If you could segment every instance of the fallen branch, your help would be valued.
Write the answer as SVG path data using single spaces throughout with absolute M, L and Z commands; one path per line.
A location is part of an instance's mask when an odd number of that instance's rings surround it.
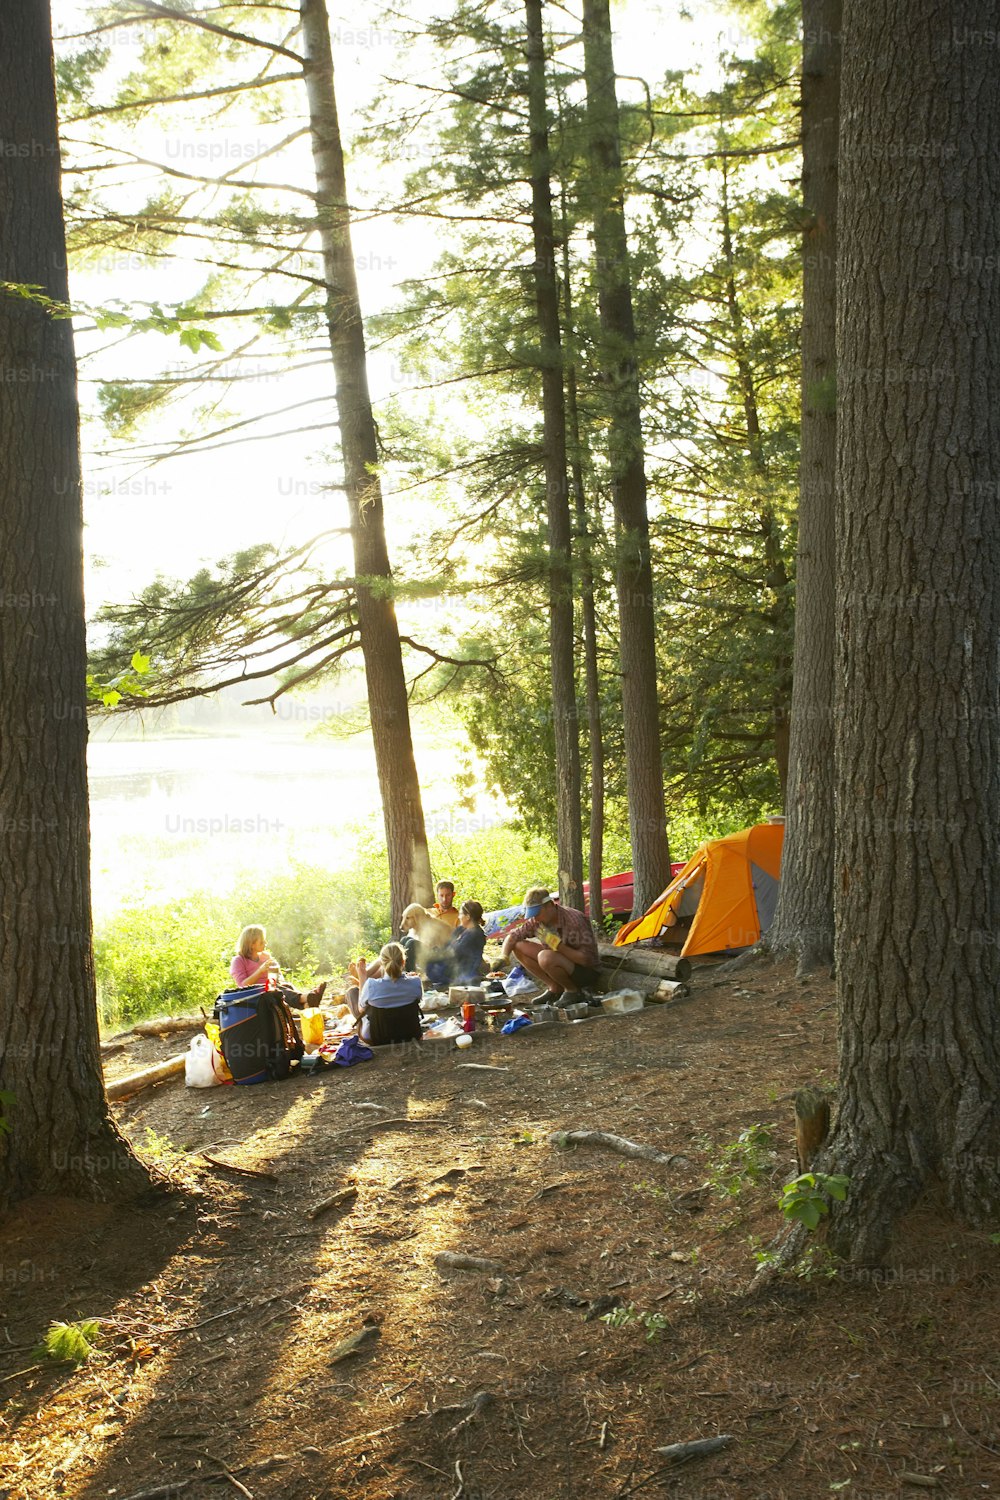
M 314 1220 L 327 1211 L 351 1201 L 357 1197 L 358 1193 L 357 1187 L 353 1185 L 341 1190 L 316 1204 L 308 1210 L 308 1217 Z
M 36 1363 L 0 1378 L 0 1384 L 16 1379 L 21 1376 L 42 1368 L 42 1363 Z
M 435 1256 L 435 1265 L 438 1270 L 466 1270 L 502 1276 L 506 1275 L 504 1267 L 497 1262 L 465 1253 L 444 1251 Z
M 127 1031 L 116 1034 L 115 1040 L 124 1036 L 149 1037 L 174 1034 L 204 1025 L 205 1017 L 202 1012 L 188 1016 L 160 1018 L 138 1023 Z
M 510 1068 L 493 1065 L 489 1065 L 473 1062 L 460 1062 L 455 1066 L 480 1071 L 488 1071 L 500 1073 L 506 1073 L 510 1072 Z
M 193 1482 L 188 1479 L 175 1481 L 123 1497 L 123 1500 L 173 1500 L 174 1496 L 178 1495 Z
M 126 1098 L 172 1076 L 183 1072 L 187 1054 L 178 1054 L 164 1062 L 119 1079 L 105 1086 L 108 1101 L 118 1101 Z
M 270 1172 L 242 1167 L 222 1161 L 204 1152 L 198 1152 L 197 1156 L 218 1169 L 231 1172 L 240 1175 L 270 1181 L 276 1183 L 280 1180 L 277 1175 Z
M 708 1456 L 723 1450 L 735 1440 L 733 1435 L 723 1434 L 715 1437 L 695 1440 L 658 1447 L 654 1451 L 663 1456 L 673 1463 L 680 1463 Z
M 253 1500 L 252 1492 L 238 1480 L 226 1464 L 215 1456 L 202 1451 L 202 1456 L 217 1466 L 221 1471 L 217 1478 L 228 1482 L 247 1500 Z
M 630 1158 L 652 1161 L 667 1166 L 676 1164 L 689 1165 L 688 1160 L 679 1154 L 666 1154 L 649 1145 L 633 1142 L 609 1132 L 586 1130 L 552 1132 L 548 1138 L 549 1144 L 566 1149 L 572 1146 L 587 1145 L 611 1151 Z

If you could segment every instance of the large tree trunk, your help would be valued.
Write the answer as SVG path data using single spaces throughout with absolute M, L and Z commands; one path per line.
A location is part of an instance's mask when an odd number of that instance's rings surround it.
M 836 958 L 841 1015 L 841 1104 L 829 1158 L 852 1178 L 847 1204 L 834 1210 L 831 1244 L 862 1262 L 881 1256 L 894 1223 L 928 1184 L 940 1185 L 957 1216 L 994 1229 L 1000 1221 L 1000 945 L 1000 506 L 1000 278 L 996 273 L 997 207 L 1000 202 L 1000 77 L 994 48 L 971 41 L 996 19 L 985 0 L 846 0 L 844 25 L 838 265 L 838 563 Z
M 114 1198 L 147 1188 L 149 1179 L 110 1120 L 102 1082 L 91 935 L 82 524 L 75 355 L 70 322 L 8 292 L 0 295 L 0 363 L 4 393 L 0 407 L 0 611 L 0 976 L 0 1089 L 10 1096 L 0 1109 L 9 1128 L 0 1132 L 0 1205 L 39 1191 Z M 48 0 L 23 0 L 0 8 L 0 280 L 36 287 L 64 304 L 68 299 L 50 18 Z
M 572 359 L 564 365 L 569 458 L 576 542 L 578 593 L 582 629 L 585 695 L 589 751 L 589 852 L 587 874 L 590 889 L 589 914 L 593 926 L 603 922 L 603 846 L 605 815 L 605 766 L 599 662 L 597 644 L 597 624 L 592 526 L 589 517 L 583 465 L 584 448 L 580 420 L 576 364 Z M 561 243 L 563 282 L 563 319 L 567 340 L 575 346 L 576 332 L 565 184 L 561 184 Z
M 631 273 L 625 219 L 616 88 L 608 0 L 583 0 L 583 22 L 588 140 L 592 171 L 591 186 L 603 373 L 607 386 L 610 417 L 608 454 L 616 521 L 616 582 L 619 616 L 626 779 L 635 882 L 634 913 L 641 914 L 669 882 L 670 858 L 666 831 L 657 685 L 655 619 L 637 353 L 631 290 Z
M 525 0 L 526 17 L 534 274 L 541 361 L 544 460 L 549 561 L 549 633 L 557 802 L 557 849 L 560 895 L 567 905 L 579 908 L 583 905 L 581 790 L 578 713 L 575 686 L 574 621 L 571 522 L 567 480 L 566 421 L 556 255 L 551 192 L 547 97 L 541 0 Z
M 336 383 L 336 394 L 355 567 L 358 614 L 376 762 L 388 849 L 393 927 L 397 929 L 403 908 L 412 901 L 428 904 L 434 899 L 426 832 L 412 742 L 407 691 L 392 593 L 392 575 L 385 533 L 377 441 L 368 388 L 365 340 L 351 239 L 344 162 L 337 109 L 326 0 L 301 0 L 302 33 L 306 58 L 305 77 L 317 187 L 317 209 L 327 287 L 327 319 Z
M 800 975 L 833 962 L 833 850 L 834 846 L 833 745 L 836 410 L 836 233 L 842 0 L 803 0 L 804 39 L 801 96 L 803 145 L 802 188 L 806 220 L 803 241 L 802 400 L 795 634 L 788 780 L 785 799 L 786 828 L 778 909 L 767 940 L 771 952 L 796 954 Z

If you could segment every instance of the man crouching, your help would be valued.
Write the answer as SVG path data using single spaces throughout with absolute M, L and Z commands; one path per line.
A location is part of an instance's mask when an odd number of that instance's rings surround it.
M 552 998 L 568 993 L 595 1005 L 600 1004 L 589 994 L 589 987 L 596 983 L 599 976 L 599 953 L 593 931 L 584 913 L 571 908 L 563 908 L 547 888 L 535 887 L 526 892 L 523 905 L 525 920 L 508 934 L 502 949 L 504 959 L 512 958 L 545 987 Z

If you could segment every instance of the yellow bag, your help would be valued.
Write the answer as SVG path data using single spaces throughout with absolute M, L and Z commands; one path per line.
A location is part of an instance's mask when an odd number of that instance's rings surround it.
M 324 1014 L 319 1008 L 305 1008 L 300 1013 L 302 1039 L 304 1046 L 322 1046 L 324 1039 Z

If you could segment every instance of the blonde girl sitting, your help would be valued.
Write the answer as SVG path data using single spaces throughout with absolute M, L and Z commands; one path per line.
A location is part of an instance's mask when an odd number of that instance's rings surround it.
M 400 944 L 391 941 L 382 948 L 376 966 L 377 972 L 372 978 L 364 958 L 356 963 L 359 985 L 348 988 L 346 998 L 354 1017 L 361 1022 L 361 1036 L 375 1046 L 422 1039 L 420 1009 L 423 987 L 418 976 L 405 974 L 405 954 Z

